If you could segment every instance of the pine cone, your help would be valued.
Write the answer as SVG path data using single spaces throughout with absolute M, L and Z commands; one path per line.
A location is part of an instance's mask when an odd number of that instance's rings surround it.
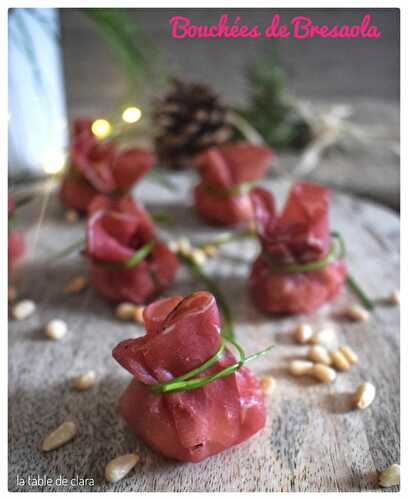
M 170 91 L 156 104 L 153 115 L 154 123 L 158 130 L 155 140 L 157 154 L 164 166 L 174 169 L 179 169 L 191 166 L 192 157 L 201 151 L 213 146 L 223 143 L 230 137 L 232 130 L 227 117 L 227 108 L 220 102 L 219 97 L 207 86 L 173 79 Z

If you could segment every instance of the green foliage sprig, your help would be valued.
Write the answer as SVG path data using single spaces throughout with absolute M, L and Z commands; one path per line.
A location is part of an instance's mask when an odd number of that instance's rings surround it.
M 286 90 L 285 74 L 274 57 L 256 63 L 247 70 L 247 79 L 249 90 L 249 105 L 244 109 L 237 110 L 260 134 L 269 146 L 278 150 L 287 148 L 296 149 L 302 149 L 311 139 L 311 127 L 300 115 L 293 104 L 289 101 Z

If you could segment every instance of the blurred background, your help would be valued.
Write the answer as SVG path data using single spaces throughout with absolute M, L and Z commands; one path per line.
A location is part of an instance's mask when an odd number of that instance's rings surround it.
M 163 126 L 164 104 L 176 96 L 183 104 L 188 97 L 189 88 L 171 88 L 171 77 L 177 77 L 182 83 L 193 82 L 201 86 L 201 93 L 212 96 L 220 106 L 243 118 L 236 126 L 245 137 L 261 136 L 278 154 L 271 175 L 305 177 L 366 198 L 399 210 L 399 121 L 400 69 L 399 11 L 395 9 L 346 10 L 342 9 L 170 9 L 12 9 L 9 15 L 9 178 L 14 182 L 36 178 L 63 164 L 70 122 L 79 116 L 104 118 L 114 125 L 128 106 L 142 111 L 135 140 L 141 140 L 144 131 L 155 130 L 143 135 L 156 138 L 156 145 L 165 149 L 161 161 L 171 156 L 170 173 L 180 167 L 180 151 L 170 153 L 163 145 L 175 140 Z M 186 15 L 196 24 L 206 24 L 227 13 L 249 24 L 267 25 L 274 14 L 279 14 L 284 24 L 297 15 L 308 15 L 317 24 L 354 24 L 368 13 L 384 34 L 378 39 L 252 39 L 231 40 L 195 39 L 177 40 L 171 38 L 168 20 L 175 15 Z M 195 125 L 179 117 L 179 131 Z M 183 157 L 188 162 L 190 151 L 183 149 Z

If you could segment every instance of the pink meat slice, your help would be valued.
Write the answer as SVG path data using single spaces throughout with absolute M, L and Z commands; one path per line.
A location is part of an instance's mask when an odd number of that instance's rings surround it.
M 24 236 L 18 231 L 14 229 L 10 229 L 8 233 L 8 266 L 12 267 L 18 259 L 22 257 L 25 252 L 25 248 L 26 248 Z M 11 193 L 8 193 L 8 217 L 13 216 L 15 209 L 15 204 L 14 199 Z
M 330 194 L 329 190 L 316 184 L 304 182 L 298 182 L 292 187 L 282 213 L 277 216 L 272 197 L 264 188 L 256 188 L 251 195 L 254 206 L 259 234 L 264 249 L 273 261 L 283 263 L 315 261 L 328 253 L 330 238 L 328 213 L 329 215 Z
M 136 216 L 139 220 L 138 232 L 141 233 L 141 239 L 144 241 L 148 241 L 155 237 L 155 227 L 151 218 L 142 205 L 133 198 L 131 194 L 125 194 L 119 197 L 115 197 L 103 195 L 96 195 L 88 207 L 88 213 L 91 214 L 100 210 L 118 212 Z
M 155 245 L 150 255 L 137 265 L 129 269 L 117 267 L 110 267 L 104 263 L 97 261 L 91 261 L 91 266 L 90 270 L 92 282 L 100 293 L 108 300 L 116 303 L 126 301 L 141 304 L 145 303 L 154 298 L 161 291 L 168 287 L 173 281 L 179 265 L 177 258 L 174 253 L 170 251 L 166 245 L 159 240 L 155 240 Z
M 145 175 L 154 165 L 155 161 L 155 157 L 150 151 L 134 148 L 123 151 L 119 154 L 116 159 L 113 166 L 113 175 L 115 179 L 117 188 L 122 189 L 129 189 Z
M 8 262 L 9 266 L 13 266 L 17 260 L 21 258 L 24 255 L 26 246 L 25 244 L 25 240 L 22 234 L 19 231 L 13 230 L 9 231 L 8 238 Z
M 255 188 L 251 193 L 258 233 L 262 246 L 262 254 L 255 260 L 250 274 L 249 285 L 252 297 L 262 311 L 273 314 L 286 314 L 311 313 L 324 303 L 333 299 L 341 289 L 346 275 L 346 267 L 343 261 L 337 260 L 321 269 L 300 273 L 273 273 L 269 265 L 315 262 L 328 254 L 330 242 L 329 217 L 330 191 L 316 184 L 298 181 L 292 188 L 282 213 L 278 214 L 275 207 L 273 196 L 263 188 Z
M 208 221 L 215 224 L 224 226 L 237 225 L 251 220 L 253 216 L 253 209 L 251 200 L 248 194 L 224 196 L 216 196 L 209 194 L 205 187 L 201 183 L 194 187 L 194 193 L 195 206 L 199 214 Z
M 129 301 L 137 303 L 145 303 L 171 284 L 174 279 L 179 264 L 176 255 L 162 242 L 155 237 L 155 228 L 143 207 L 135 202 L 129 194 L 115 200 L 104 196 L 97 196 L 90 206 L 90 215 L 87 224 L 87 239 L 84 253 L 90 260 L 90 270 L 92 283 L 104 297 L 113 302 Z M 126 261 L 134 255 L 136 251 L 146 244 L 153 241 L 154 245 L 149 254 L 140 262 L 134 266 L 129 268 L 125 266 Z
M 61 187 L 59 195 L 62 202 L 65 207 L 78 211 L 82 213 L 86 213 L 93 199 L 98 193 L 84 178 L 77 175 L 67 174 L 62 181 Z
M 212 186 L 218 186 L 227 188 L 235 186 L 244 182 L 255 181 L 264 175 L 273 157 L 271 150 L 265 147 L 244 143 L 235 143 L 212 148 L 202 153 L 195 159 L 194 163 L 203 181 Z
M 211 192 L 211 189 L 229 189 L 249 181 L 254 181 L 263 176 L 272 158 L 272 153 L 268 148 L 244 143 L 235 143 L 209 149 L 197 157 L 194 162 L 202 181 L 194 188 L 194 196 L 196 208 L 201 215 L 211 222 L 222 225 L 236 225 L 250 220 L 253 216 L 253 209 L 250 197 L 247 193 L 223 193 Z
M 73 144 L 71 151 L 71 158 L 73 165 L 87 180 L 96 190 L 102 193 L 112 193 L 117 187 L 116 181 L 112 170 L 112 165 L 118 153 L 116 147 L 112 144 L 107 144 L 91 139 L 84 141 L 79 141 Z
M 345 263 L 340 260 L 335 261 L 321 269 L 303 273 L 285 274 L 271 273 L 267 264 L 262 257 L 258 257 L 253 265 L 249 280 L 250 293 L 254 301 L 261 310 L 270 314 L 282 315 L 291 314 L 312 313 L 324 303 L 334 299 L 343 286 L 347 272 Z
M 121 262 L 130 258 L 136 251 L 129 245 L 130 239 L 139 224 L 139 219 L 134 215 L 116 212 L 107 212 L 100 210 L 91 215 L 87 224 L 87 243 L 85 253 L 92 258 L 114 262 Z
M 135 377 L 120 399 L 120 411 L 127 422 L 138 435 L 163 455 L 183 461 L 197 462 L 240 442 L 259 430 L 265 424 L 265 410 L 258 382 L 246 369 L 241 369 L 239 376 L 235 373 L 227 377 L 219 379 L 199 389 L 154 395 L 144 384 L 163 382 L 183 374 L 202 364 L 216 352 L 220 345 L 220 320 L 214 297 L 206 292 L 198 292 L 186 298 L 174 297 L 156 302 L 146 307 L 144 313 L 146 337 L 121 342 L 113 351 L 114 358 Z M 219 362 L 203 374 L 210 374 L 235 362 L 234 356 L 227 350 Z

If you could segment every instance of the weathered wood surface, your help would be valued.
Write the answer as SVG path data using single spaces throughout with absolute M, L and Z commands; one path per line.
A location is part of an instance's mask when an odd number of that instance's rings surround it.
M 266 427 L 248 442 L 195 465 L 177 463 L 160 457 L 132 435 L 116 411 L 117 400 L 130 378 L 112 359 L 111 350 L 120 340 L 144 333 L 141 326 L 122 323 L 113 316 L 113 308 L 88 289 L 79 295 L 67 296 L 63 290 L 68 281 L 86 269 L 86 262 L 77 254 L 51 267 L 49 260 L 54 253 L 81 237 L 83 230 L 82 224 L 68 225 L 53 193 L 45 205 L 43 195 L 20 211 L 18 224 L 28 231 L 29 254 L 15 276 L 20 296 L 33 299 L 38 304 L 35 315 L 24 321 L 9 322 L 9 489 L 15 491 L 370 491 L 377 488 L 377 472 L 392 463 L 400 463 L 399 412 L 399 309 L 381 302 L 390 291 L 399 287 L 399 219 L 391 211 L 346 195 L 334 194 L 331 214 L 332 226 L 343 233 L 349 246 L 348 264 L 370 295 L 379 299 L 379 304 L 368 323 L 347 323 L 332 316 L 342 305 L 355 299 L 345 290 L 331 307 L 324 307 L 310 319 L 315 325 L 330 321 L 337 325 L 340 338 L 354 348 L 361 362 L 348 373 L 339 374 L 334 384 L 327 386 L 307 378 L 295 379 L 287 374 L 288 360 L 304 356 L 305 349 L 293 343 L 288 331 L 300 319 L 272 320 L 257 312 L 247 295 L 246 280 L 248 265 L 256 251 L 256 242 L 248 241 L 228 245 L 223 252 L 239 257 L 243 262 L 217 258 L 206 267 L 217 279 L 230 303 L 238 325 L 237 336 L 249 353 L 273 342 L 276 346 L 272 354 L 253 362 L 252 367 L 258 374 L 271 374 L 279 380 L 276 390 L 268 399 L 268 419 Z M 179 176 L 180 192 L 171 194 L 144 181 L 136 192 L 153 211 L 166 209 L 175 219 L 163 232 L 164 236 L 186 235 L 197 241 L 219 232 L 202 224 L 189 208 L 188 183 Z M 104 467 L 114 456 L 134 450 L 140 453 L 141 461 L 127 479 L 113 485 L 104 481 Z M 38 446 L 42 438 L 67 418 L 76 421 L 81 431 L 74 441 L 45 455 Z M 350 394 L 358 383 L 368 380 L 375 384 L 378 394 L 375 403 L 365 411 L 351 410 Z M 70 377 L 92 368 L 98 373 L 98 385 L 86 392 L 74 392 L 69 385 Z M 43 333 L 46 322 L 56 316 L 68 322 L 70 332 L 61 342 L 49 341 Z M 27 480 L 38 475 L 55 479 L 61 476 L 68 480 L 68 486 L 33 487 L 17 485 L 17 477 Z M 199 290 L 201 286 L 184 269 L 169 294 Z M 95 486 L 80 488 L 69 483 L 75 477 L 93 479 Z M 270 185 L 282 200 L 288 185 Z M 36 224 L 43 213 L 41 226 Z

